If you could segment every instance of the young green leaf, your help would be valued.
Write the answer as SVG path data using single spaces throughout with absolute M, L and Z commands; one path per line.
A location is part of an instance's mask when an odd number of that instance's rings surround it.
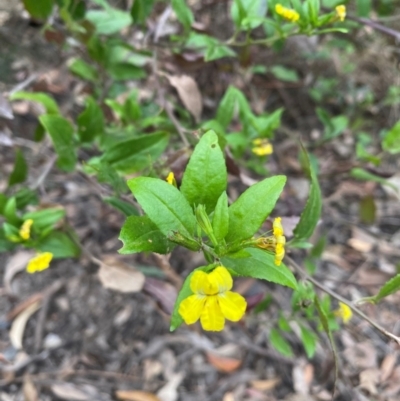
M 320 217 L 322 208 L 322 202 L 321 191 L 319 186 L 318 179 L 312 166 L 309 158 L 304 148 L 303 149 L 304 155 L 306 159 L 311 179 L 311 184 L 309 196 L 305 207 L 301 215 L 300 220 L 293 232 L 296 239 L 300 239 L 304 240 L 309 238 L 312 235 Z
M 10 198 L 9 198 L 6 203 L 4 207 L 3 212 L 4 216 L 8 222 L 14 225 L 18 225 L 23 221 L 18 217 L 17 212 L 17 208 L 16 197 L 14 196 Z
M 117 170 L 128 173 L 134 172 L 144 168 L 161 155 L 168 143 L 169 135 L 165 132 L 156 132 L 156 133 L 144 135 L 115 144 L 106 150 L 102 158 L 102 162 L 108 162 Z
M 224 191 L 219 198 L 216 205 L 212 221 L 212 226 L 216 240 L 220 242 L 224 239 L 228 232 L 229 228 L 229 221 L 228 200 L 227 195 L 225 191 Z
M 165 254 L 170 253 L 175 246 L 175 244 L 169 241 L 167 238 L 150 219 L 148 216 L 129 216 L 126 220 L 121 230 L 119 239 L 123 242 L 123 246 L 119 251 L 119 253 L 124 254 L 143 252 L 153 252 L 161 254 Z
M 51 252 L 55 258 L 60 258 L 77 257 L 80 253 L 80 249 L 77 244 L 73 241 L 69 235 L 63 232 L 55 231 L 51 232 L 45 237 L 36 245 L 36 249 L 37 249 L 43 252 Z
M 86 13 L 86 19 L 92 23 L 95 26 L 97 34 L 111 35 L 117 33 L 128 26 L 132 23 L 132 18 L 130 14 L 124 11 L 115 8 L 107 7 L 107 10 L 91 10 Z
M 286 176 L 276 176 L 266 179 L 248 188 L 229 208 L 229 230 L 225 240 L 229 242 L 239 241 L 250 238 L 259 230 L 265 220 L 273 209 L 282 191 L 286 181 Z
M 167 236 L 176 231 L 191 238 L 194 233 L 196 225 L 196 221 L 191 207 L 185 197 L 181 194 L 179 190 L 173 186 L 162 180 L 148 177 L 139 177 L 127 181 L 129 187 L 147 215 L 164 235 Z
M 102 199 L 104 200 L 104 201 L 112 206 L 116 209 L 123 213 L 124 215 L 128 217 L 133 215 L 134 216 L 138 216 L 139 214 L 138 210 L 130 203 L 123 201 L 116 197 L 107 197 Z
M 98 73 L 96 69 L 92 66 L 80 58 L 73 58 L 68 65 L 69 70 L 75 75 L 80 78 L 91 82 L 96 82 L 98 79 Z
M 16 184 L 24 182 L 26 179 L 28 171 L 28 167 L 24 157 L 23 154 L 20 149 L 17 149 L 16 154 L 15 162 L 13 170 L 9 177 L 8 184 L 9 188 L 10 187 Z
M 399 121 L 387 132 L 383 140 L 382 145 L 383 149 L 388 152 L 392 154 L 395 154 L 400 153 L 400 121 Z
M 72 171 L 75 166 L 77 158 L 73 140 L 74 129 L 70 122 L 62 117 L 57 115 L 46 114 L 39 117 L 41 123 L 50 135 L 55 149 L 58 155 L 57 165 L 64 171 Z
M 237 99 L 237 94 L 238 90 L 232 86 L 230 86 L 225 93 L 219 104 L 216 116 L 216 120 L 220 123 L 225 130 L 233 117 L 234 112 Z
M 192 12 L 188 6 L 186 1 L 184 0 L 172 0 L 172 7 L 178 19 L 182 24 L 187 32 L 188 31 L 189 31 L 192 24 L 194 20 L 194 17 Z
M 47 19 L 51 14 L 54 4 L 54 0 L 23 0 L 23 3 L 26 10 L 30 15 L 32 18 L 37 19 Z
M 293 352 L 291 345 L 285 340 L 279 332 L 279 331 L 275 329 L 271 329 L 269 337 L 269 340 L 273 348 L 275 348 L 278 352 L 287 357 L 291 357 L 294 355 Z
M 371 181 L 379 183 L 383 185 L 389 186 L 397 192 L 398 192 L 398 188 L 393 184 L 389 181 L 379 176 L 369 172 L 367 170 L 360 168 L 354 168 L 350 171 L 350 175 L 354 178 L 365 181 Z
M 40 232 L 47 229 L 51 228 L 65 216 L 65 209 L 61 207 L 53 207 L 32 212 L 26 213 L 22 217 L 24 221 L 31 219 L 33 220 L 33 228 Z
M 78 129 L 78 133 L 81 142 L 90 142 L 98 135 L 103 133 L 104 129 L 104 118 L 103 113 L 100 107 L 94 99 L 90 95 L 86 100 L 86 107 L 84 111 L 79 115 L 77 119 Z
M 272 282 L 295 289 L 297 288 L 297 282 L 293 274 L 282 262 L 280 266 L 276 266 L 274 262 L 274 255 L 260 249 L 252 248 L 246 248 L 246 249 L 231 255 L 226 256 L 221 258 L 223 265 L 229 269 L 233 273 L 239 276 L 251 277 Z
M 10 100 L 25 100 L 30 101 L 37 102 L 41 104 L 45 107 L 47 114 L 60 114 L 60 112 L 57 104 L 52 97 L 45 93 L 37 92 L 32 92 L 18 91 L 9 96 Z
M 224 156 L 218 144 L 218 137 L 213 131 L 209 131 L 203 135 L 196 147 L 189 161 L 182 179 L 182 184 L 180 188 L 181 192 L 186 198 L 192 206 L 201 204 L 205 205 L 207 212 L 211 213 L 214 209 L 220 195 L 226 189 L 227 181 L 227 174 Z
M 301 340 L 302 342 L 308 358 L 310 359 L 314 356 L 316 349 L 317 341 L 317 337 L 313 331 L 302 326 L 301 327 Z
M 156 0 L 135 0 L 132 6 L 131 10 L 131 14 L 134 23 L 144 24 L 145 23 L 147 18 L 151 13 L 153 9 L 154 1 Z
M 384 284 L 376 295 L 372 297 L 369 297 L 363 298 L 363 301 L 371 302 L 373 303 L 377 303 L 383 299 L 384 298 L 400 290 L 400 274 L 399 274 L 389 280 Z

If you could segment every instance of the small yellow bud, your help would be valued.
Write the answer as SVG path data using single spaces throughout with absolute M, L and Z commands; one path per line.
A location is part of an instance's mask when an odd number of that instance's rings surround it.
M 351 308 L 347 305 L 341 302 L 339 302 L 339 308 L 334 312 L 335 316 L 336 316 L 342 319 L 344 324 L 346 324 L 349 322 L 353 315 Z
M 272 146 L 267 139 L 258 138 L 252 141 L 252 143 L 256 146 L 252 148 L 252 152 L 258 156 L 262 156 L 269 155 L 273 153 L 273 148 Z
M 300 18 L 300 16 L 298 12 L 292 9 L 285 7 L 278 3 L 278 4 L 275 5 L 275 12 L 279 15 L 288 20 L 291 22 L 295 22 L 299 20 Z
M 26 268 L 27 272 L 32 274 L 36 272 L 42 271 L 48 268 L 53 257 L 53 254 L 50 252 L 42 252 L 44 253 L 40 253 L 34 257 L 29 261 L 27 266 Z
M 167 183 L 176 187 L 177 187 L 177 183 L 175 179 L 174 174 L 173 172 L 170 172 L 167 177 L 166 179 Z
M 24 240 L 26 240 L 30 239 L 31 229 L 32 223 L 33 225 L 33 220 L 31 219 L 26 219 L 28 220 L 24 221 L 19 231 L 19 233 L 20 237 Z
M 344 21 L 346 16 L 346 6 L 344 5 L 339 5 L 335 8 L 337 16 L 338 17 L 340 21 Z

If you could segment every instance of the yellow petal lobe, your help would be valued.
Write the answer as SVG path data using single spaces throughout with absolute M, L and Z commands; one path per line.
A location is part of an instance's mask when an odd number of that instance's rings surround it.
M 247 303 L 243 296 L 234 292 L 228 291 L 223 294 L 218 295 L 218 300 L 221 311 L 224 317 L 228 320 L 236 322 L 240 320 L 243 316 L 246 310 Z
M 201 314 L 200 321 L 203 329 L 207 331 L 222 331 L 224 327 L 225 321 L 224 317 L 222 313 L 219 305 L 217 295 L 207 296 L 205 304 L 203 310 Z
M 180 305 L 178 312 L 187 325 L 192 324 L 196 322 L 200 317 L 204 307 L 206 300 L 206 296 L 201 296 L 194 294 L 183 300 Z
M 216 289 L 216 292 L 206 292 L 207 295 L 212 295 L 218 293 L 222 293 L 231 289 L 232 289 L 233 283 L 232 277 L 227 269 L 223 266 L 219 266 L 210 273 L 208 275 L 210 286 L 212 290 Z
M 339 302 L 339 308 L 335 311 L 335 315 L 343 320 L 343 323 L 346 324 L 349 322 L 353 315 L 351 308 L 347 305 L 341 302 Z
M 19 231 L 19 233 L 20 237 L 24 240 L 28 240 L 30 238 L 31 228 L 33 221 L 32 219 L 26 219 L 28 220 L 24 221 Z
M 191 278 L 190 281 L 190 287 L 192 292 L 196 294 L 206 294 L 206 291 L 209 286 L 208 274 L 202 271 L 197 270 L 193 273 Z
M 53 257 L 53 254 L 50 252 L 44 252 L 37 255 L 30 260 L 26 268 L 27 272 L 32 274 L 33 273 L 40 271 L 42 271 L 48 268 Z

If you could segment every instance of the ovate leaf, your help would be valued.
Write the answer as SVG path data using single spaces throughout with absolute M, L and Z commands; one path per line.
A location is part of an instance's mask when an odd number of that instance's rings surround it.
M 128 27 L 132 22 L 132 18 L 130 14 L 124 11 L 109 7 L 105 10 L 91 10 L 86 13 L 86 19 L 90 21 L 95 27 L 98 34 L 110 35 L 117 33 L 124 28 Z
M 265 220 L 273 209 L 282 191 L 286 181 L 286 176 L 276 176 L 266 179 L 248 188 L 229 208 L 229 230 L 226 238 L 227 242 L 239 241 L 250 238 L 259 230 Z
M 322 208 L 322 201 L 321 192 L 317 177 L 314 169 L 306 152 L 303 147 L 303 151 L 307 162 L 308 169 L 310 173 L 311 183 L 309 197 L 300 218 L 299 222 L 293 232 L 296 239 L 300 239 L 304 240 L 309 238 L 312 235 L 320 217 Z
M 191 207 L 185 197 L 181 194 L 179 190 L 173 186 L 162 180 L 148 177 L 138 177 L 128 181 L 128 185 L 134 195 L 150 219 L 166 237 L 174 231 L 187 236 L 191 238 L 195 230 L 196 221 Z
M 399 121 L 388 131 L 383 140 L 382 145 L 383 149 L 388 152 L 392 154 L 395 154 L 400 153 L 400 121 Z
M 301 327 L 301 340 L 305 349 L 308 358 L 310 359 L 314 356 L 316 348 L 317 342 L 317 337 L 313 331 L 302 326 Z
M 73 139 L 74 128 L 69 121 L 60 116 L 47 114 L 39 117 L 41 123 L 50 135 L 55 149 L 58 155 L 57 165 L 63 170 L 68 171 L 72 171 L 75 166 L 77 158 L 74 146 Z
M 148 216 L 129 216 L 122 227 L 119 239 L 123 242 L 124 246 L 119 251 L 119 253 L 124 254 L 143 252 L 147 251 L 162 254 L 170 253 L 175 246 L 175 244 L 171 243 L 167 238 L 149 218 Z
M 294 355 L 293 352 L 292 348 L 285 338 L 284 339 L 277 329 L 272 329 L 270 333 L 269 338 L 271 344 L 273 348 L 275 348 L 278 352 L 287 357 L 291 357 Z
M 363 301 L 369 301 L 367 302 L 377 303 L 383 299 L 384 298 L 400 290 L 400 274 L 396 275 L 396 276 L 389 280 L 384 284 L 376 295 L 372 297 L 363 298 Z
M 31 16 L 32 18 L 39 19 L 47 19 L 50 15 L 52 11 L 54 3 L 54 0 L 23 0 L 23 3 L 25 8 Z
M 103 113 L 100 107 L 94 99 L 90 95 L 86 101 L 86 107 L 84 111 L 79 115 L 77 119 L 78 129 L 78 133 L 81 142 L 90 142 L 98 135 L 102 134 L 104 130 L 104 118 Z
M 104 200 L 104 201 L 112 206 L 116 209 L 123 213 L 126 216 L 137 216 L 140 214 L 137 210 L 132 204 L 119 199 L 120 198 L 114 197 L 107 197 L 102 199 Z
M 80 249 L 67 233 L 61 232 L 53 231 L 39 242 L 36 246 L 37 249 L 43 252 L 51 252 L 55 258 L 60 258 L 77 257 L 80 253 Z
M 184 173 L 180 190 L 192 206 L 201 204 L 205 205 L 208 213 L 213 211 L 220 195 L 225 190 L 227 182 L 227 175 L 224 157 L 218 143 L 218 136 L 212 131 L 208 131 L 200 140 L 195 149 L 191 157 Z
M 189 30 L 194 20 L 194 16 L 187 3 L 185 0 L 172 0 L 172 7 L 179 21 L 181 22 L 187 32 Z
M 297 289 L 297 282 L 292 272 L 282 263 L 278 266 L 275 265 L 274 260 L 275 259 L 274 255 L 260 249 L 252 248 L 246 248 L 246 249 L 231 255 L 221 258 L 223 265 L 229 269 L 233 273 L 239 276 L 251 277 L 272 282 L 289 287 L 293 289 Z
M 224 239 L 228 232 L 229 228 L 229 221 L 228 200 L 227 195 L 225 191 L 224 191 L 219 198 L 216 205 L 212 221 L 212 227 L 216 238 L 219 243 Z
M 60 114 L 58 106 L 52 97 L 45 93 L 37 92 L 30 92 L 21 91 L 13 93 L 10 97 L 10 100 L 24 100 L 36 102 L 41 104 L 45 107 L 47 114 Z

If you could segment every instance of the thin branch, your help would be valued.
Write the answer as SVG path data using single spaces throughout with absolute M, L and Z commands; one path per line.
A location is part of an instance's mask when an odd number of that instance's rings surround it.
M 370 324 L 376 329 L 386 336 L 400 345 L 400 337 L 399 337 L 388 331 L 376 322 L 370 318 L 363 312 L 358 308 L 351 302 L 327 287 L 312 277 L 298 264 L 291 258 L 287 256 L 286 258 L 294 269 L 303 276 L 306 280 L 310 282 L 323 291 L 340 302 L 348 306 L 354 313 L 358 315 L 365 320 Z

